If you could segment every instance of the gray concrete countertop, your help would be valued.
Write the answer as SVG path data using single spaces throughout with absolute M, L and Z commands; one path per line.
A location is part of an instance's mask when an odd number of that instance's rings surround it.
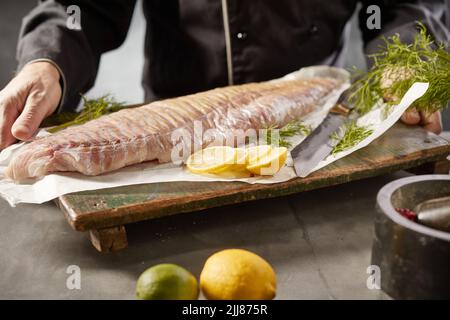
M 380 290 L 368 290 L 366 283 L 368 275 L 366 271 L 370 263 L 375 196 L 383 185 L 395 179 L 408 175 L 402 171 L 394 175 L 383 176 L 280 198 L 246 203 L 160 219 L 128 226 L 129 249 L 111 254 L 99 254 L 91 245 L 86 235 L 72 230 L 59 210 L 51 203 L 40 205 L 22 205 L 11 209 L 4 200 L 0 200 L 0 299 L 133 299 L 135 283 L 140 273 L 152 265 L 167 262 L 180 264 L 198 276 L 207 257 L 216 251 L 227 248 L 244 248 L 259 254 L 271 263 L 277 274 L 277 299 L 383 299 L 388 298 Z M 81 289 L 69 290 L 66 285 L 68 277 L 67 268 L 72 265 L 79 266 L 81 273 Z

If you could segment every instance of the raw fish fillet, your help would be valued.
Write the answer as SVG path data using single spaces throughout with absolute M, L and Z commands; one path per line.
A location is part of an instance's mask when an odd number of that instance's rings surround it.
M 152 160 L 167 162 L 171 160 L 172 151 L 177 142 L 173 138 L 173 134 L 182 130 L 184 136 L 197 134 L 198 143 L 198 132 L 194 132 L 194 122 L 200 123 L 203 131 L 211 129 L 212 133 L 207 137 L 200 137 L 201 145 L 205 146 L 213 140 L 230 136 L 235 130 L 262 129 L 272 125 L 282 126 L 295 119 L 300 119 L 315 109 L 335 89 L 342 84 L 342 80 L 324 77 L 318 77 L 305 80 L 292 80 L 255 83 L 226 87 L 181 97 L 154 102 L 137 108 L 127 109 L 98 118 L 82 125 L 67 128 L 50 136 L 39 138 L 27 144 L 14 156 L 5 172 L 6 176 L 17 182 L 46 175 L 53 172 L 75 171 L 87 175 L 98 175 L 134 164 Z

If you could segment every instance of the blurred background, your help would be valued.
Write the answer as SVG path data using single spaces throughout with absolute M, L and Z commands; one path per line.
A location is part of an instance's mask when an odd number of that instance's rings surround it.
M 141 79 L 143 64 L 143 50 L 145 27 L 145 21 L 142 11 L 142 0 L 138 0 L 126 42 L 118 49 L 104 54 L 101 60 L 99 73 L 94 87 L 87 93 L 87 97 L 97 97 L 109 93 L 113 94 L 117 100 L 129 103 L 138 103 L 143 102 L 144 96 L 141 86 Z M 15 54 L 16 46 L 22 18 L 37 4 L 37 0 L 0 0 L 0 48 L 0 88 L 3 88 L 14 74 L 16 65 Z M 361 69 L 365 68 L 365 61 L 362 51 L 362 43 L 356 14 L 353 16 L 351 30 L 351 41 L 347 48 L 346 67 L 350 68 L 354 66 Z M 450 110 L 446 110 L 443 115 L 445 129 L 450 130 Z M 450 0 L 447 0 L 447 4 L 450 9 Z

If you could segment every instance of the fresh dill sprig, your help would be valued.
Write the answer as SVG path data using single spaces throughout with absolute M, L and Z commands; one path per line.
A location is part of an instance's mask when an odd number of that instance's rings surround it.
M 274 130 L 278 130 L 278 136 L 279 138 L 278 145 L 284 147 L 289 148 L 291 145 L 291 143 L 285 139 L 296 135 L 301 134 L 305 136 L 309 135 L 311 132 L 311 128 L 300 121 L 295 120 L 290 122 L 283 127 L 279 128 L 275 126 L 271 126 L 266 129 L 266 144 L 272 144 L 273 142 L 272 140 L 274 136 Z
M 53 118 L 48 119 L 44 125 L 52 125 L 59 124 L 46 130 L 53 133 L 74 125 L 80 125 L 85 123 L 91 120 L 98 118 L 103 115 L 115 112 L 121 109 L 125 108 L 124 103 L 116 102 L 110 95 L 106 95 L 96 99 L 88 99 L 84 96 L 82 96 L 83 101 L 84 105 L 82 111 L 79 113 L 62 113 L 54 115 Z
M 331 154 L 334 155 L 338 153 L 349 149 L 356 145 L 365 139 L 373 133 L 373 130 L 365 126 L 358 126 L 355 121 L 350 121 L 340 128 L 339 132 L 335 132 L 331 135 L 331 139 L 336 140 L 334 141 L 339 141 L 332 150 Z
M 429 114 L 445 108 L 450 100 L 450 54 L 443 43 L 435 43 L 423 24 L 418 23 L 418 32 L 411 44 L 403 43 L 398 34 L 384 40 L 384 44 L 379 52 L 368 56 L 374 63 L 367 73 L 358 72 L 354 73 L 357 79 L 352 86 L 353 92 L 350 99 L 354 101 L 358 111 L 362 114 L 367 113 L 381 98 L 390 106 L 397 104 L 414 82 L 429 82 L 429 88 L 425 94 L 412 105 L 418 110 Z

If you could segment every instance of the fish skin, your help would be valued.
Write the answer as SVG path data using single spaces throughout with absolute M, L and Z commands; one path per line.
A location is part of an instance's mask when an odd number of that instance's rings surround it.
M 270 125 L 282 126 L 293 120 L 301 118 L 314 110 L 315 106 L 341 84 L 341 80 L 317 77 L 306 80 L 291 80 L 255 83 L 220 88 L 186 96 L 154 102 L 143 106 L 131 109 L 124 109 L 115 113 L 103 116 L 82 125 L 69 127 L 52 135 L 37 139 L 27 144 L 14 156 L 5 172 L 6 177 L 18 182 L 33 178 L 38 178 L 50 173 L 73 171 L 91 176 L 113 171 L 134 164 L 154 160 L 161 162 L 168 162 L 175 143 L 171 137 L 177 129 L 194 136 L 194 121 L 200 121 L 204 131 L 211 128 L 213 133 L 209 140 L 203 138 L 202 146 L 206 145 L 216 138 L 231 136 L 235 130 L 262 129 Z

